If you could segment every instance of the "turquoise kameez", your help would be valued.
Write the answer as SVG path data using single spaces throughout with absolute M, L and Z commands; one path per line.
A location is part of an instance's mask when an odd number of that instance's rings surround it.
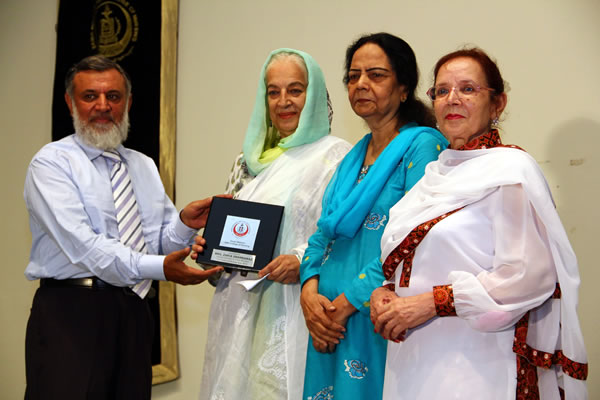
M 389 217 L 389 209 L 423 176 L 425 167 L 429 162 L 437 159 L 440 152 L 447 147 L 447 142 L 437 131 L 410 124 L 407 129 L 413 128 L 422 130 L 411 143 L 397 165 L 392 171 L 356 233 L 351 238 L 341 235 L 331 238 L 320 228 L 311 237 L 301 265 L 301 283 L 318 274 L 320 293 L 332 301 L 342 293 L 358 311 L 349 317 L 346 326 L 345 338 L 341 340 L 332 354 L 317 353 L 309 337 L 303 398 L 309 400 L 342 399 L 381 399 L 382 393 L 387 343 L 380 335 L 374 333 L 374 328 L 369 317 L 369 301 L 372 290 L 382 285 L 385 278 L 382 273 L 380 257 L 380 240 Z M 353 179 L 355 187 L 364 182 L 360 166 L 356 166 L 357 173 Z M 373 171 L 378 162 L 385 163 L 384 152 L 367 172 L 366 177 Z M 356 161 L 363 163 L 366 151 L 356 155 Z M 325 196 L 323 210 L 327 208 Z M 397 138 L 403 135 L 404 126 Z

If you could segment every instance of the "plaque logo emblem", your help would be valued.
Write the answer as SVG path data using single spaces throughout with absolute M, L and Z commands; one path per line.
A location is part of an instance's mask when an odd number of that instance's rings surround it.
M 242 221 L 235 223 L 232 230 L 233 230 L 234 235 L 238 237 L 243 237 L 247 235 L 250 231 L 249 226 L 248 224 Z
M 127 0 L 97 0 L 95 4 L 90 35 L 91 48 L 101 54 L 116 61 L 119 61 L 131 54 L 138 39 L 139 29 L 138 17 L 135 10 Z
M 232 215 L 227 215 L 222 229 L 221 239 L 219 243 L 221 247 L 251 251 L 254 249 L 254 245 L 261 221 L 256 219 L 249 218 Z

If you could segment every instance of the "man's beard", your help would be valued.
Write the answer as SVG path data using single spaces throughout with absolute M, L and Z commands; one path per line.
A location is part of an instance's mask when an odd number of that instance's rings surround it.
M 81 120 L 76 107 L 73 103 L 73 123 L 77 136 L 86 144 L 104 151 L 114 149 L 124 142 L 128 138 L 129 122 L 128 111 L 124 112 L 121 122 L 117 124 L 113 123 L 106 127 L 105 124 L 98 124 Z

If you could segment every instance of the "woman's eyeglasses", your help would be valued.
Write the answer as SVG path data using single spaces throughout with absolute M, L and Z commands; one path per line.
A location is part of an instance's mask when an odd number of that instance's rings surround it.
M 443 99 L 449 96 L 453 90 L 455 94 L 459 99 L 467 99 L 475 97 L 479 94 L 480 91 L 485 90 L 495 92 L 495 90 L 491 88 L 481 86 L 476 84 L 472 82 L 462 82 L 455 86 L 445 86 L 443 85 L 431 87 L 427 92 L 428 97 L 433 101 Z

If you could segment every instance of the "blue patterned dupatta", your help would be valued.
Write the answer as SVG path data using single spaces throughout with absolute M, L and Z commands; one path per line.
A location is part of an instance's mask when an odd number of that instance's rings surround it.
M 393 173 L 417 136 L 426 131 L 433 132 L 443 138 L 437 130 L 427 127 L 419 126 L 414 122 L 402 125 L 397 136 L 390 142 L 370 168 L 366 176 L 360 183 L 356 185 L 356 180 L 363 165 L 368 145 L 372 137 L 371 133 L 364 136 L 345 157 L 337 169 L 327 188 L 323 197 L 322 214 L 317 224 L 326 236 L 333 239 L 339 236 L 347 238 L 353 238 L 376 201 L 389 178 Z

